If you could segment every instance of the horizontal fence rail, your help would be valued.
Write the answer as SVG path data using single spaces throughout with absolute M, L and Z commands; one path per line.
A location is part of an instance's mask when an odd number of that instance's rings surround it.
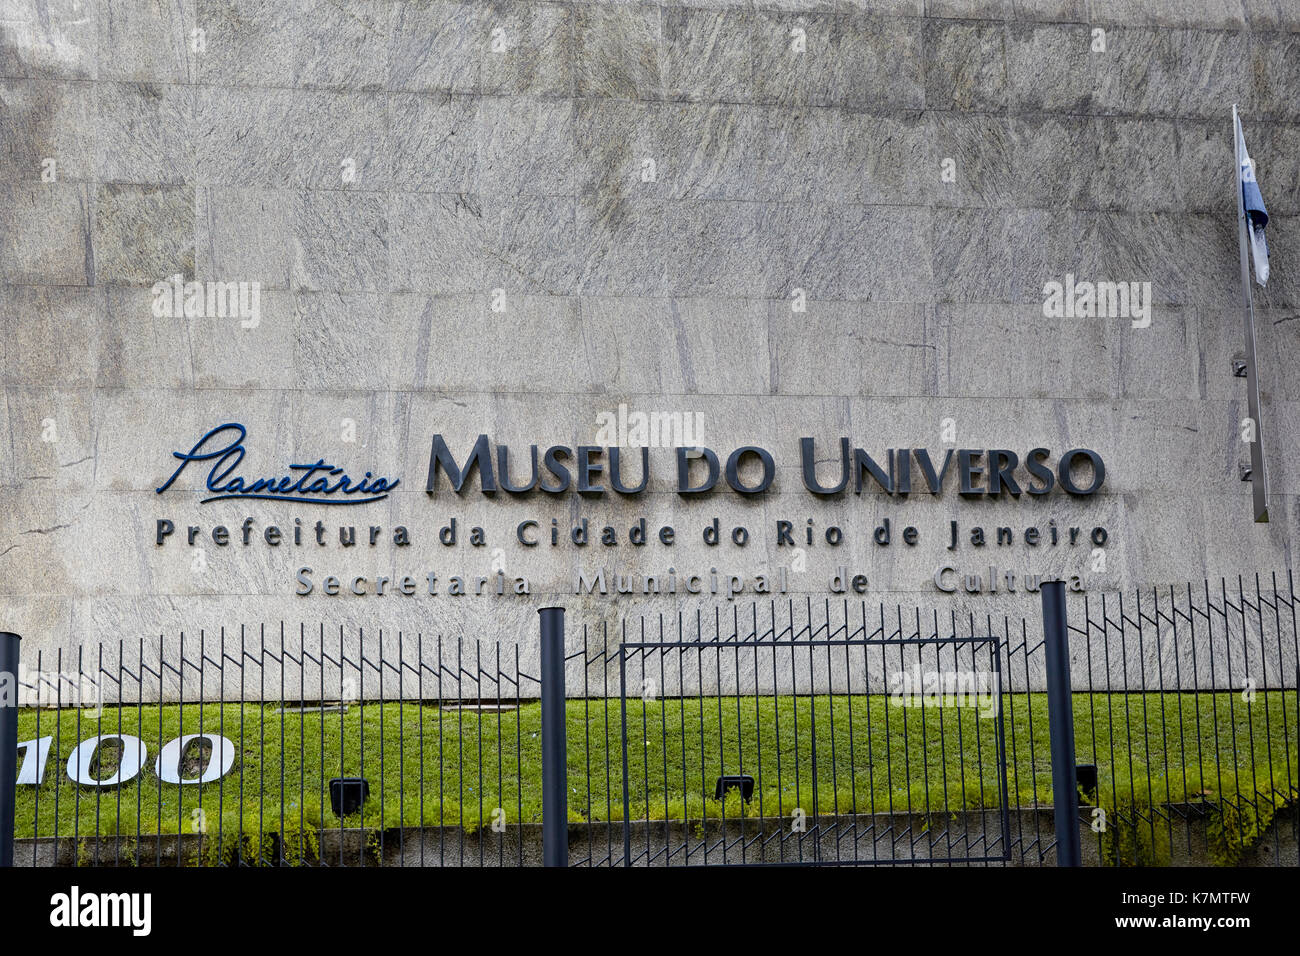
M 570 611 L 563 684 L 569 864 L 592 866 L 802 863 L 949 865 L 1049 865 L 1056 862 L 1043 628 L 1034 595 L 1019 617 L 983 615 L 847 600 L 782 600 L 685 607 L 667 615 Z M 274 626 L 193 632 L 50 651 L 22 642 L 15 865 L 539 865 L 542 861 L 542 677 L 538 647 L 376 630 Z M 1073 595 L 1068 601 L 1074 735 L 1085 865 L 1294 862 L 1300 814 L 1297 606 L 1288 573 L 1110 594 Z

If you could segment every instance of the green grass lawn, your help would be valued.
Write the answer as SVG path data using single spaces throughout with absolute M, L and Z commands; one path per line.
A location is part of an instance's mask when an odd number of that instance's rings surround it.
M 347 826 L 453 825 L 475 830 L 497 819 L 537 823 L 541 815 L 540 709 L 536 703 L 500 713 L 481 713 L 410 703 L 350 705 L 345 713 L 277 713 L 277 705 L 226 704 L 108 708 L 94 721 L 74 710 L 39 712 L 39 735 L 56 735 L 43 785 L 18 788 L 17 836 L 178 833 L 293 833 L 338 825 L 325 788 L 331 776 L 365 776 L 371 791 L 362 813 L 345 819 Z M 768 815 L 900 811 L 943 813 L 1001 805 L 997 766 L 997 723 L 968 708 L 901 708 L 882 696 L 627 701 L 630 806 L 633 818 L 699 820 L 705 816 Z M 1100 767 L 1099 806 L 1119 808 L 1244 795 L 1272 807 L 1285 802 L 1298 784 L 1296 692 L 1270 692 L 1248 705 L 1236 694 L 1075 695 L 1076 759 Z M 568 703 L 568 772 L 571 820 L 621 820 L 623 782 L 619 700 Z M 1004 695 L 1009 797 L 1012 806 L 1049 805 L 1052 797 L 1046 696 Z M 139 736 L 150 748 L 147 766 L 134 781 L 112 789 L 73 785 L 64 769 L 79 740 L 118 731 Z M 218 783 L 182 786 L 159 783 L 152 767 L 162 744 L 183 732 L 221 733 L 236 744 L 235 769 Z M 744 809 L 734 796 L 725 807 L 713 799 L 715 778 L 721 773 L 749 773 L 757 782 L 754 800 Z M 20 739 L 36 738 L 38 711 L 20 712 Z M 99 776 L 115 769 L 111 752 Z

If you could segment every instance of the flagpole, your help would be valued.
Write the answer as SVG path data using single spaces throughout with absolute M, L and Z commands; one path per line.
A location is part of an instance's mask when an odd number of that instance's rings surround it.
M 1265 468 L 1257 368 L 1253 305 L 1247 246 L 1247 217 L 1244 201 L 1241 173 L 1243 158 L 1243 138 L 1236 104 L 1233 113 L 1235 166 L 1233 179 L 1236 197 L 1245 340 L 1245 358 L 1247 385 L 1248 413 L 1253 426 L 1253 440 L 1250 444 L 1251 462 L 1251 477 L 1255 522 L 1268 522 L 1267 499 L 1267 477 Z

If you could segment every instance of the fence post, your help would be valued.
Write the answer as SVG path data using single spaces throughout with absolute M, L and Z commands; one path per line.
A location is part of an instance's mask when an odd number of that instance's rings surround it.
M 541 631 L 541 724 L 542 746 L 543 832 L 543 865 L 549 867 L 568 867 L 567 770 L 567 744 L 565 714 L 565 666 L 564 607 L 548 607 L 539 610 Z
M 1077 774 L 1074 747 L 1072 692 L 1064 580 L 1046 581 L 1041 584 L 1052 772 L 1053 776 L 1054 813 L 1058 867 L 1078 867 L 1082 865 L 1078 812 Z
M 13 867 L 14 852 L 15 801 L 17 762 L 19 680 L 19 635 L 11 632 L 0 632 L 0 867 Z

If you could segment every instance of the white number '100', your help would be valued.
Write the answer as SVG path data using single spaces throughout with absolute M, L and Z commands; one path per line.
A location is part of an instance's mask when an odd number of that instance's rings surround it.
M 147 747 L 139 738 L 126 734 L 106 733 L 85 740 L 71 753 L 66 766 L 67 777 L 75 783 L 95 787 L 109 787 L 129 782 L 137 776 L 147 759 Z M 234 764 L 235 751 L 233 743 L 225 737 L 203 733 L 185 735 L 172 739 L 163 746 L 154 764 L 154 771 L 161 782 L 182 785 L 214 782 L 230 772 Z M 18 742 L 23 758 L 16 784 L 42 784 L 53 740 L 52 735 L 37 739 Z M 195 740 L 206 741 L 213 751 L 199 776 L 185 780 L 181 775 L 181 759 L 187 747 Z M 98 780 L 89 773 L 99 747 L 106 741 L 118 741 L 122 750 L 116 773 Z

